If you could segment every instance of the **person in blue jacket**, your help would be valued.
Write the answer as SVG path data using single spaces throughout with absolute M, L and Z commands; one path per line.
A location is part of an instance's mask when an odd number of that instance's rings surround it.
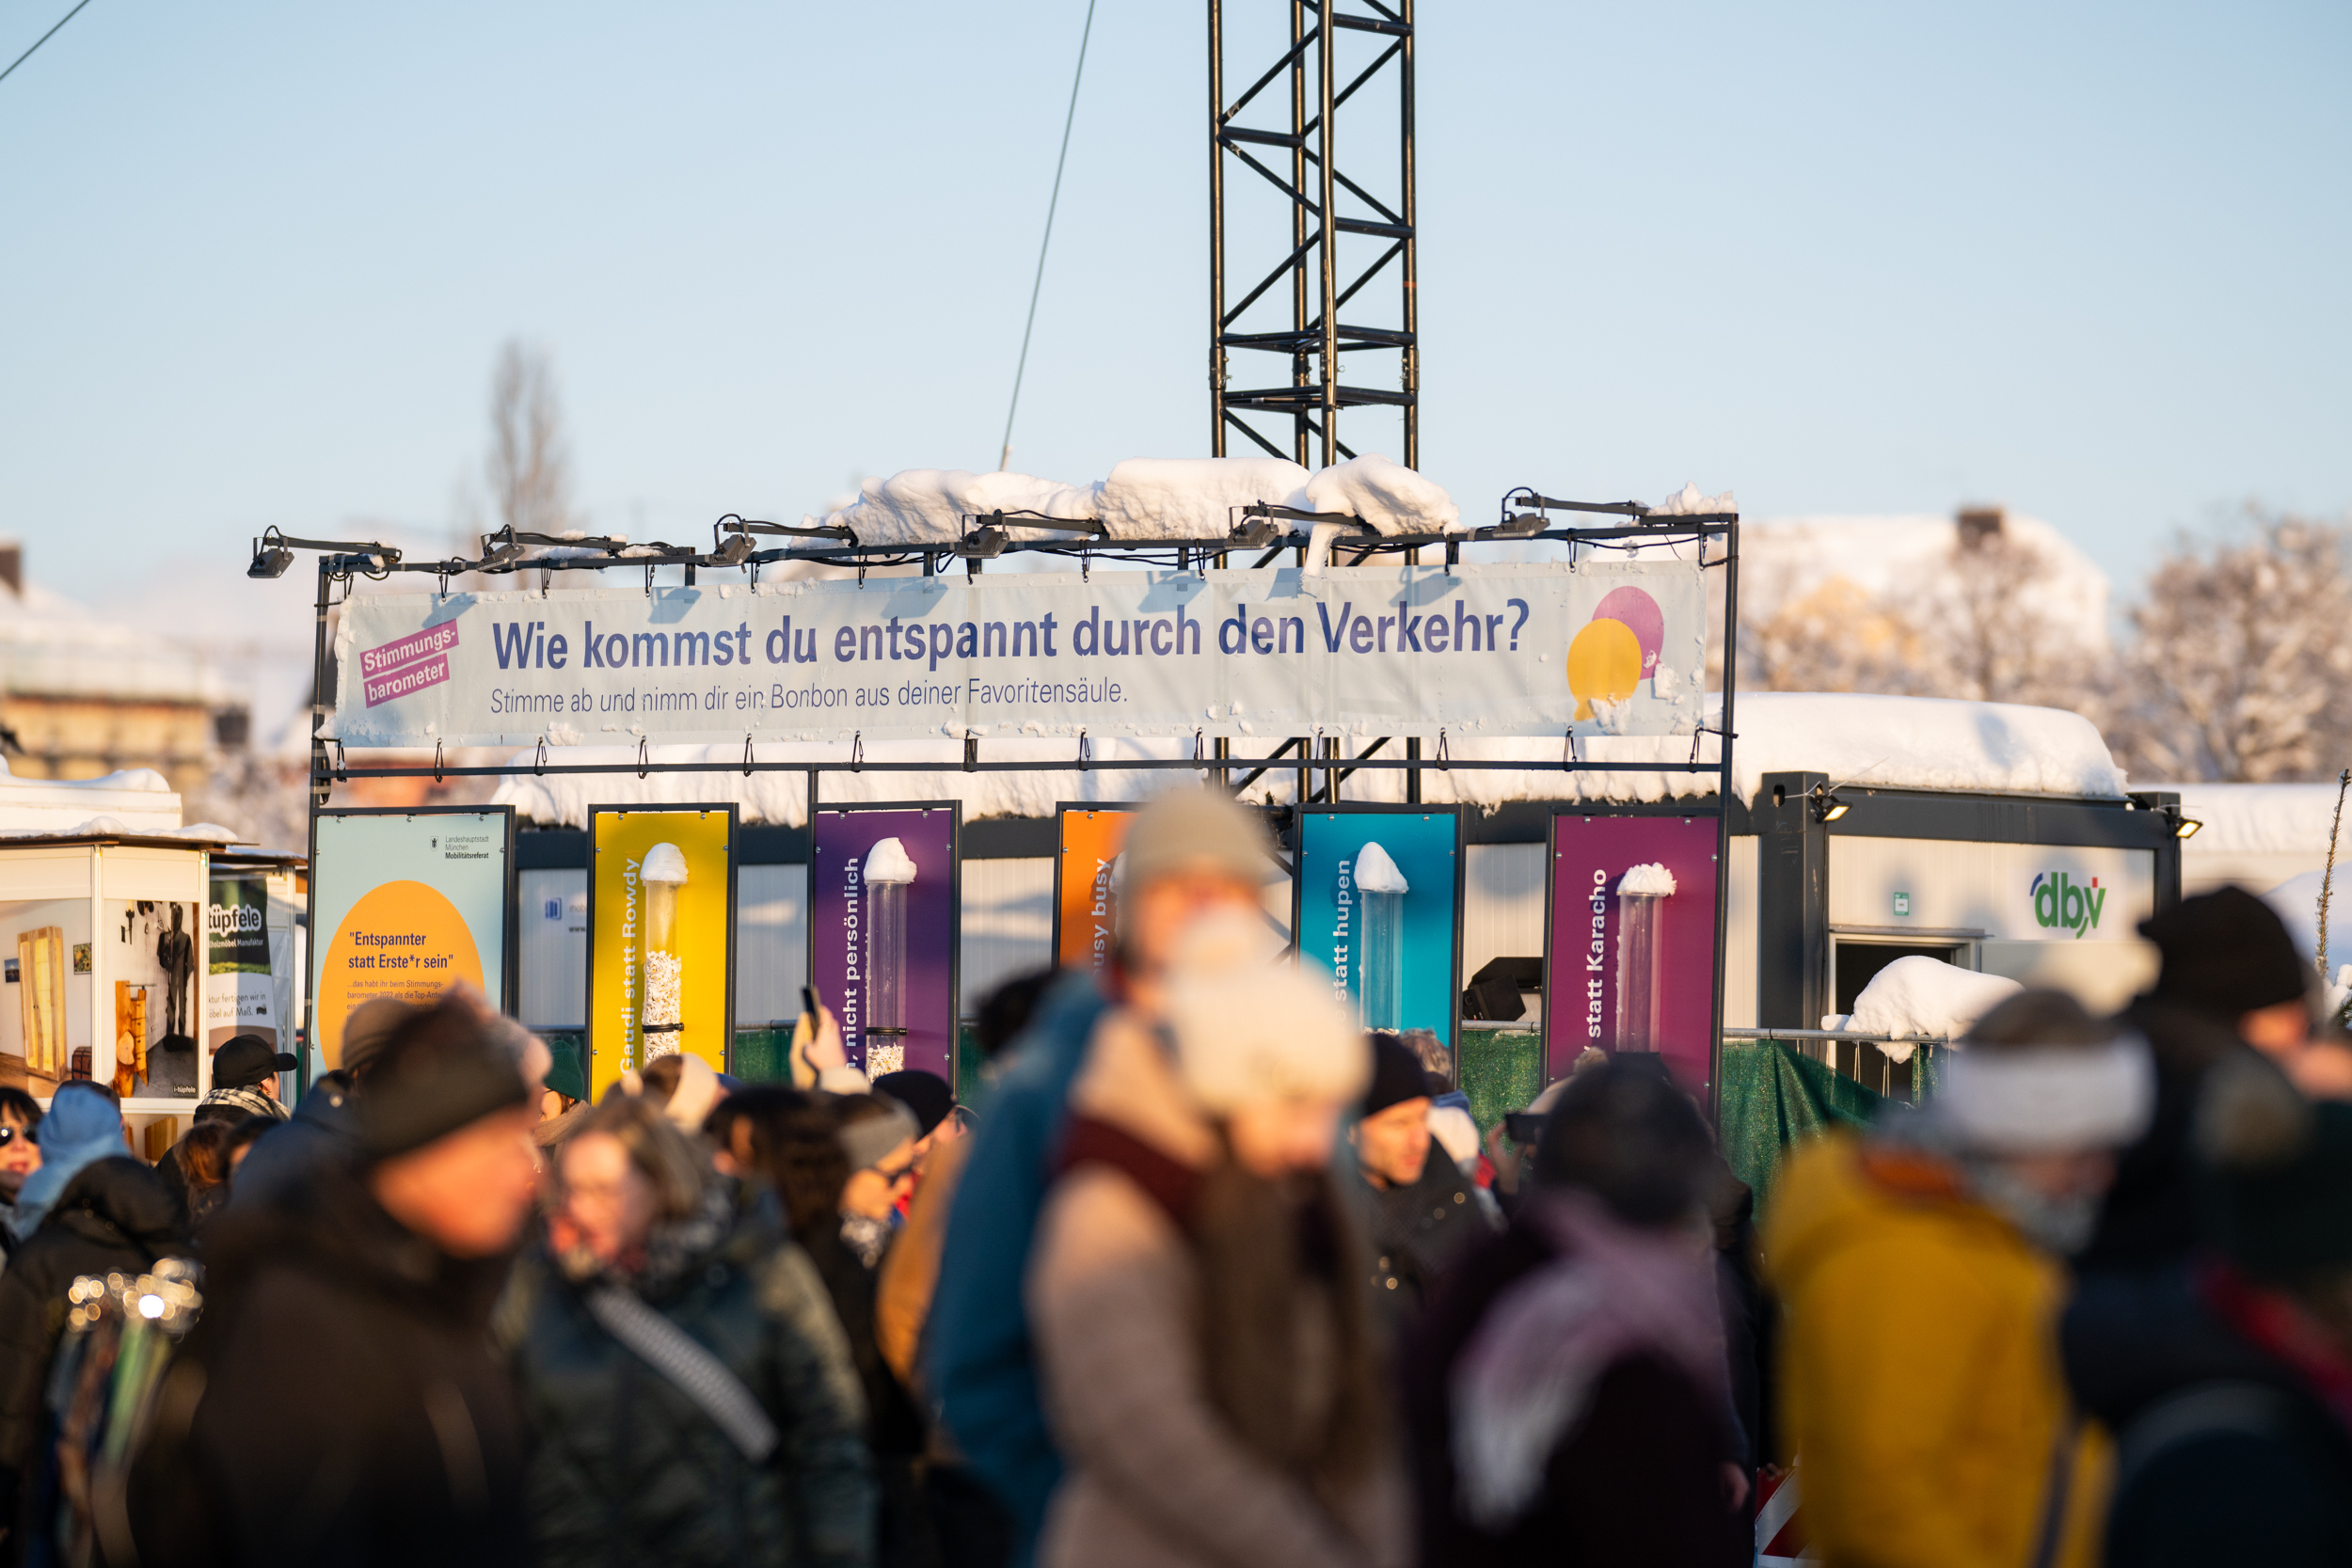
M 1055 980 L 1016 1042 L 975 1140 L 949 1217 L 930 1323 L 930 1371 L 943 1420 L 975 1473 L 1000 1497 L 1019 1528 L 1015 1560 L 1028 1561 L 1062 1468 L 1041 1405 L 1036 1361 L 1022 1297 L 1033 1234 L 1063 1132 L 1069 1091 L 1104 1013 L 1122 1006 L 1156 1018 L 1160 980 L 1184 934 L 1204 914 L 1261 907 L 1261 890 L 1272 874 L 1272 844 L 1259 816 L 1216 791 L 1182 790 L 1160 798 L 1136 814 L 1120 860 L 1117 957 L 1104 975 L 1068 970 Z

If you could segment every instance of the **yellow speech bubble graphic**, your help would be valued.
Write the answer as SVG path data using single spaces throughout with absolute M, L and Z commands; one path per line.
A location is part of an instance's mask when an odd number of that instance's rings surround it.
M 1642 645 L 1634 630 L 1615 619 L 1595 619 L 1581 630 L 1572 641 L 1566 660 L 1567 683 L 1578 704 L 1573 716 L 1578 721 L 1592 719 L 1594 701 L 1623 702 L 1633 694 L 1641 678 L 1644 660 Z

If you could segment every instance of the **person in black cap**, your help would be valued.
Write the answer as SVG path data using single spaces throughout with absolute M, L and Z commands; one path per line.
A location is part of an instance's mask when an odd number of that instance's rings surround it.
M 204 1313 L 158 1390 L 157 1417 L 129 1477 L 126 1513 L 137 1560 L 149 1564 L 508 1564 L 531 1559 L 523 1505 L 526 1433 L 508 1373 L 492 1350 L 487 1324 L 537 1193 L 530 1091 L 501 1021 L 455 991 L 398 1023 L 369 1068 L 367 1094 L 353 1105 L 353 1159 L 320 1165 L 310 1182 L 276 1204 L 224 1212 L 207 1237 Z
M 2190 1127 L 2200 1085 L 2214 1065 L 2257 1048 L 2286 1057 L 2304 1048 L 2312 1033 L 2311 991 L 2313 976 L 2279 917 L 2262 899 L 2235 886 L 2189 898 L 2140 924 L 2138 930 L 2159 949 L 2161 968 L 2153 989 L 2127 1006 L 2122 1022 L 2148 1041 L 2158 1077 L 2154 1113 L 2148 1131 L 2122 1155 L 2092 1241 L 2078 1259 L 2085 1270 L 2156 1267 L 2185 1258 L 2193 1241 Z
M 1492 1221 L 1455 1163 L 1441 1153 L 1432 1159 L 1428 1117 L 1434 1094 L 1442 1090 L 1397 1033 L 1378 1030 L 1370 1036 L 1374 1073 L 1358 1122 L 1349 1134 L 1368 1204 L 1368 1228 L 1373 1246 L 1372 1288 L 1376 1308 L 1393 1334 L 1410 1324 L 1455 1259 L 1469 1246 L 1493 1233 Z
M 197 1106 L 193 1120 L 199 1123 L 215 1119 L 235 1120 L 251 1114 L 272 1121 L 284 1121 L 289 1114 L 278 1095 L 278 1075 L 294 1070 L 299 1062 L 293 1054 L 277 1051 L 267 1042 L 254 1034 L 239 1034 L 218 1047 L 213 1058 L 213 1088 Z
M 2117 1434 L 2117 1458 L 2105 1560 L 2115 1568 L 2219 1561 L 2294 1565 L 2352 1561 L 2352 1103 L 2304 1101 L 2275 1067 L 2246 1055 L 2209 1072 L 2195 1117 L 2201 1253 L 2196 1264 L 2169 1271 L 2160 1287 L 2126 1291 L 2092 1285 L 2070 1307 L 2063 1337 L 2078 1399 Z

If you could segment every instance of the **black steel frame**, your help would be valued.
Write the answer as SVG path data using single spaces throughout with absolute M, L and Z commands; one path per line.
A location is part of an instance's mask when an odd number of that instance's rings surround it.
M 1235 550 L 1262 550 L 1251 565 L 1267 566 L 1286 549 L 1304 555 L 1314 522 L 1356 523 L 1364 534 L 1335 546 L 1334 563 L 1356 564 L 1377 556 L 1442 546 L 1447 563 L 1458 563 L 1464 545 L 1548 541 L 1567 546 L 1573 557 L 1692 546 L 1703 568 L 1724 570 L 1722 705 L 1717 725 L 1695 732 L 1688 763 L 1607 762 L 1582 758 L 1565 735 L 1561 772 L 1713 772 L 1720 818 L 1716 922 L 1716 1038 L 1720 1045 L 1730 818 L 1744 808 L 1731 792 L 1738 677 L 1739 519 L 1735 512 L 1666 516 L 1639 502 L 1586 502 L 1554 499 L 1521 486 L 1505 494 L 1495 524 L 1455 534 L 1378 535 L 1349 516 L 1321 516 L 1270 504 L 1241 508 L 1227 537 L 1144 543 L 1106 539 L 1096 522 L 1027 520 L 1009 513 L 969 517 L 963 540 L 929 548 L 863 545 L 847 529 L 791 527 L 727 515 L 714 524 L 712 549 L 517 534 L 511 528 L 485 537 L 482 559 L 412 562 L 384 544 L 295 540 L 271 531 L 255 542 L 253 575 L 276 576 L 288 546 L 320 550 L 314 627 L 314 695 L 310 780 L 312 819 L 325 808 L 334 784 L 363 777 L 502 777 L 519 771 L 516 764 L 450 765 L 437 751 L 433 765 L 353 766 L 320 734 L 335 690 L 327 636 L 336 583 L 404 574 L 437 577 L 644 569 L 649 593 L 657 566 L 679 567 L 690 584 L 699 570 L 758 570 L 765 563 L 808 562 L 859 570 L 917 563 L 928 576 L 961 559 L 972 575 L 998 553 L 1032 553 L 1189 569 L 1226 565 Z M 1298 809 L 1338 805 L 1345 779 L 1359 770 L 1404 772 L 1406 809 L 1422 805 L 1421 775 L 1430 771 L 1528 770 L 1528 761 L 1452 758 L 1441 736 L 1433 757 L 1419 737 L 1406 737 L 1402 755 L 1381 753 L 1392 737 L 1377 737 L 1348 757 L 1334 737 L 1292 736 L 1262 757 L 1234 757 L 1227 740 L 1197 744 L 1193 758 L 1092 760 L 1083 735 L 1076 743 L 1078 770 L 1196 772 L 1235 793 L 1278 766 L 1298 773 Z M 840 762 L 760 762 L 748 750 L 741 762 L 656 763 L 643 742 L 636 763 L 555 763 L 541 753 L 531 769 L 537 774 L 800 772 L 805 775 L 810 820 L 819 808 L 823 774 L 1035 771 L 1039 762 L 983 760 L 978 738 L 966 737 L 961 761 L 867 762 L 854 738 Z M 1640 815 L 1659 810 L 1703 816 L 1698 803 L 1662 808 L 1594 802 L 1589 815 Z M 823 541 L 763 549 L 751 548 L 756 534 Z M 1621 519 L 1594 527 L 1559 522 L 1556 513 Z M 1718 759 L 1700 761 L 1702 737 L 1718 736 Z M 1013 529 L 1064 535 L 1047 540 L 1014 538 Z M 529 546 L 561 546 L 562 554 L 528 555 Z
M 1342 408 L 1384 404 L 1402 410 L 1404 466 L 1419 467 L 1416 189 L 1414 161 L 1414 28 L 1412 0 L 1359 0 L 1371 14 L 1340 9 L 1336 0 L 1286 0 L 1289 45 L 1232 101 L 1226 100 L 1225 0 L 1209 0 L 1209 75 L 1211 119 L 1211 343 L 1212 452 L 1224 457 L 1232 430 L 1272 455 L 1309 465 L 1317 442 L 1323 466 L 1357 455 L 1338 436 Z M 1339 109 L 1386 73 L 1393 73 L 1398 99 L 1398 182 L 1391 205 L 1340 169 Z M 1279 191 L 1290 214 L 1287 254 L 1270 250 L 1247 263 L 1245 293 L 1229 304 L 1226 273 L 1230 240 L 1226 183 L 1228 159 Z M 1394 326 L 1344 322 L 1340 312 L 1393 263 L 1400 302 Z M 1341 382 L 1341 356 L 1390 351 L 1401 356 L 1395 390 Z M 1287 359 L 1287 384 L 1232 389 L 1229 355 L 1236 349 Z M 1388 244 L 1351 282 L 1342 276 L 1340 236 Z M 1339 59 L 1341 34 L 1365 34 L 1375 48 L 1372 60 L 1349 76 Z M 1248 422 L 1245 414 L 1288 422 L 1286 441 Z M 1263 301 L 1267 325 L 1244 325 Z M 1271 123 L 1243 123 L 1250 110 Z M 1356 214 L 1342 214 L 1343 195 Z
M 1247 506 L 1227 538 L 1143 542 L 1099 539 L 1094 523 L 1026 524 L 1003 514 L 971 517 L 972 536 L 999 530 L 986 555 L 961 556 L 962 545 L 914 548 L 860 544 L 844 529 L 794 528 L 726 515 L 714 525 L 713 549 L 603 540 L 560 540 L 504 530 L 485 537 L 483 558 L 410 562 L 393 546 L 290 539 L 271 530 L 255 542 L 255 574 L 268 554 L 290 546 L 321 550 L 314 617 L 313 721 L 310 778 L 313 814 L 325 807 L 333 784 L 361 778 L 502 776 L 518 770 L 513 763 L 475 766 L 448 764 L 437 746 L 433 764 L 353 767 L 321 732 L 336 689 L 328 634 L 337 584 L 405 574 L 447 579 L 466 574 L 523 578 L 531 572 L 644 570 L 649 593 L 657 567 L 678 567 L 690 585 L 703 569 L 756 571 L 764 564 L 804 562 L 859 570 L 919 563 L 929 576 L 960 558 L 973 574 L 998 553 L 1033 553 L 1185 569 L 1224 567 L 1237 549 L 1263 549 L 1251 566 L 1265 567 L 1286 549 L 1305 553 L 1311 530 L 1277 529 L 1280 521 L 1355 523 L 1364 533 L 1334 546 L 1334 564 L 1359 564 L 1379 556 L 1442 546 L 1447 563 L 1458 563 L 1464 545 L 1545 541 L 1565 545 L 1577 555 L 1693 546 L 1703 566 L 1726 572 L 1723 716 L 1717 732 L 1724 742 L 1719 764 L 1699 762 L 1696 735 L 1690 763 L 1586 761 L 1564 744 L 1563 772 L 1648 771 L 1719 772 L 1728 786 L 1737 649 L 1738 515 L 1659 515 L 1639 502 L 1584 502 L 1547 498 L 1524 487 L 1506 493 L 1498 523 L 1455 534 L 1379 535 L 1350 515 L 1325 516 L 1270 505 Z M 1423 756 L 1420 738 L 1407 738 L 1404 755 L 1378 755 L 1391 737 L 1375 738 L 1355 756 L 1342 755 L 1335 741 L 1296 736 L 1262 757 L 1232 757 L 1222 741 L 1212 755 L 1204 743 L 1193 758 L 1093 761 L 1080 737 L 1075 767 L 1083 770 L 1177 770 L 1213 774 L 1235 791 L 1279 764 L 1300 774 L 1302 806 L 1334 801 L 1346 777 L 1359 770 L 1406 772 L 1408 805 L 1419 805 L 1419 775 L 1429 770 L 1526 770 L 1527 762 Z M 962 761 L 865 761 L 854 740 L 839 762 L 657 762 L 643 744 L 638 762 L 582 764 L 535 760 L 531 771 L 543 775 L 798 770 L 808 775 L 812 811 L 824 772 L 1025 771 L 1040 764 L 981 760 L 977 738 L 966 738 Z M 823 535 L 839 543 L 751 550 L 754 534 Z M 1589 527 L 1555 523 L 1554 512 L 1624 518 L 1624 522 Z M 1079 539 L 1026 540 L 1006 536 L 1002 527 L 1049 529 Z M 526 554 L 528 544 L 562 546 L 562 553 Z

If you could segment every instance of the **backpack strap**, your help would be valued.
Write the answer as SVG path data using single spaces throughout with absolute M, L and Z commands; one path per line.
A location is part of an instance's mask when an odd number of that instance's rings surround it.
M 2154 1461 L 2183 1443 L 2203 1436 L 2230 1434 L 2262 1437 L 2275 1436 L 2293 1421 L 2293 1401 L 2278 1388 L 2249 1381 L 2222 1380 L 2191 1386 L 2151 1405 L 2121 1436 L 2112 1494 L 2119 1498 Z
M 2070 1502 L 2081 1423 L 2070 1408 L 2062 1415 L 2049 1461 L 2049 1472 L 2045 1485 L 2043 1509 L 2030 1568 L 2053 1568 L 2061 1551 Z
M 598 1323 L 707 1414 L 755 1465 L 765 1462 L 780 1444 L 778 1429 L 740 1380 L 709 1351 L 630 1291 L 607 1285 L 586 1292 L 586 1307 Z

